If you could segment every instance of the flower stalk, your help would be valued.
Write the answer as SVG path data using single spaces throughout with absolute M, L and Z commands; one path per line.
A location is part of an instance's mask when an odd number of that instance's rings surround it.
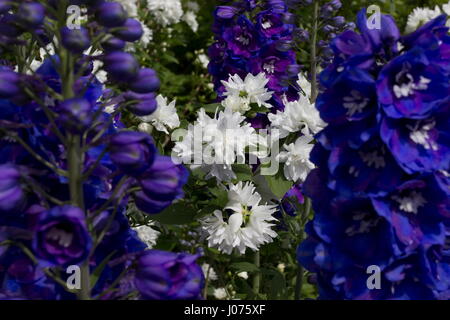
M 311 103 L 314 103 L 316 99 L 318 94 L 317 73 L 317 40 L 319 23 L 318 19 L 319 11 L 319 0 L 315 0 L 313 6 L 312 26 L 311 33 L 311 37 L 310 60 L 310 65 L 311 87 Z
M 261 275 L 260 270 L 259 272 L 260 264 L 260 251 L 256 251 L 254 254 L 254 263 L 258 270 L 255 274 L 253 278 L 253 290 L 257 299 L 258 296 L 260 291 Z

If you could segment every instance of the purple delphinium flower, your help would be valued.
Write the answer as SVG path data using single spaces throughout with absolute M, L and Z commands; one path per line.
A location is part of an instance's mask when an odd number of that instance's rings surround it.
M 316 104 L 320 113 L 320 117 L 325 121 L 329 123 L 340 123 L 348 121 L 360 120 L 375 114 L 378 108 L 376 101 L 376 96 L 375 79 L 367 72 L 358 68 L 350 68 L 340 73 L 328 90 L 318 97 Z
M 448 130 L 450 123 L 450 106 L 447 102 L 442 105 L 433 113 L 424 119 L 412 119 L 408 118 L 398 119 L 394 119 L 387 117 L 382 117 L 381 126 L 381 137 L 404 170 L 409 173 L 420 172 L 430 172 L 440 170 L 446 170 L 450 165 L 450 134 Z
M 259 49 L 259 41 L 255 26 L 244 16 L 240 16 L 237 20 L 235 25 L 229 27 L 224 30 L 223 37 L 233 54 L 242 56 L 248 59 L 253 53 Z
M 105 71 L 107 71 L 109 76 L 114 80 L 120 82 L 125 82 L 136 78 L 139 70 L 139 65 L 134 56 L 128 53 L 119 51 L 116 51 L 109 53 L 103 58 L 104 66 Z
M 398 239 L 406 246 L 408 251 L 414 250 L 420 245 L 444 244 L 445 240 L 445 230 L 444 219 L 450 217 L 450 203 L 447 196 L 436 184 L 432 179 L 422 180 L 411 180 L 404 183 L 391 193 L 383 197 L 377 197 L 372 200 L 377 212 L 391 223 L 396 232 Z
M 56 54 L 46 58 L 34 73 L 10 63 L 0 66 L 0 113 L 1 131 L 0 156 L 0 242 L 9 241 L 15 245 L 0 246 L 0 298 L 49 299 L 102 298 L 117 299 L 128 297 L 135 288 L 124 283 L 134 275 L 130 269 L 136 257 L 147 248 L 131 227 L 127 215 L 128 200 L 132 198 L 138 184 L 136 179 L 153 165 L 157 152 L 151 136 L 139 132 L 123 131 L 126 127 L 121 121 L 121 112 L 126 108 L 138 116 L 151 114 L 156 108 L 155 94 L 160 82 L 153 69 L 141 68 L 134 56 L 123 51 L 125 41 L 136 41 L 142 35 L 142 28 L 136 20 L 127 18 L 121 6 L 112 2 L 75 0 L 69 4 L 87 5 L 88 24 L 80 29 L 58 29 L 60 42 L 54 46 Z M 63 21 L 66 17 L 66 4 L 60 1 L 50 0 L 43 13 L 42 5 L 27 1 L 12 6 L 0 0 L 0 42 L 6 51 L 13 46 L 29 45 L 30 35 L 39 39 L 34 52 L 48 44 L 51 37 L 38 22 L 48 13 L 51 21 Z M 146 191 L 152 190 L 167 200 L 181 198 L 187 172 L 174 164 L 153 172 L 155 180 L 145 181 Z M 92 286 L 83 287 L 82 294 L 77 296 L 57 283 L 43 268 L 56 267 L 55 271 L 70 265 L 87 265 L 82 281 L 89 281 L 92 270 L 101 270 Z M 114 37 L 105 47 L 105 54 L 94 56 L 89 52 L 82 54 L 90 44 L 91 31 L 99 38 Z M 110 85 L 118 85 L 113 89 L 105 89 L 93 73 L 94 60 L 101 60 Z M 65 281 L 68 275 L 57 272 L 61 281 Z M 108 113 L 107 107 L 114 108 L 114 113 Z M 106 12 L 106 7 L 115 9 Z
M 143 68 L 138 71 L 135 79 L 132 80 L 129 84 L 130 89 L 135 92 L 142 94 L 153 92 L 157 91 L 160 86 L 160 81 L 156 73 L 153 69 L 147 68 Z
M 427 51 L 419 47 L 417 47 L 394 59 L 381 70 L 377 84 L 377 92 L 380 102 L 388 116 L 394 118 L 405 118 L 403 117 L 418 119 L 425 118 L 447 98 L 450 92 L 450 85 L 447 80 L 449 74 L 433 61 L 433 52 Z
M 2 70 L 0 70 L 0 98 L 9 98 L 13 97 L 20 92 L 20 75 L 13 71 L 6 69 Z
M 87 228 L 85 213 L 80 209 L 76 207 L 65 205 L 66 206 L 56 207 L 44 212 L 40 215 L 35 228 L 35 235 L 33 239 L 33 248 L 39 258 L 50 265 L 65 266 L 81 263 L 88 255 L 92 246 L 92 241 Z
M 112 33 L 116 36 L 116 37 L 122 40 L 129 42 L 133 42 L 139 40 L 142 36 L 144 31 L 143 30 L 141 23 L 137 20 L 129 17 L 121 27 L 120 30 L 118 30 Z
M 282 200 L 281 202 L 281 206 L 285 213 L 286 213 L 291 216 L 295 216 L 297 214 L 297 210 L 296 205 L 299 204 L 303 204 L 305 200 L 303 195 L 301 186 L 297 184 L 296 184 L 284 195 Z

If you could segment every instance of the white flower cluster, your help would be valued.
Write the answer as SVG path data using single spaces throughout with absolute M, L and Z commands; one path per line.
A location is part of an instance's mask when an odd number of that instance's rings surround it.
M 142 122 L 138 128 L 140 131 L 150 133 L 153 126 L 156 130 L 169 134 L 168 130 L 172 130 L 180 126 L 180 121 L 178 115 L 176 111 L 176 101 L 173 101 L 168 104 L 167 99 L 161 95 L 156 96 L 157 108 L 151 115 L 139 117 Z
M 136 18 L 138 15 L 138 0 L 114 0 L 117 2 L 121 4 L 130 17 L 132 17 Z
M 212 216 L 209 216 L 201 220 L 202 228 L 208 241 L 209 247 L 216 247 L 223 253 L 231 254 L 235 247 L 240 254 L 244 254 L 247 248 L 257 251 L 261 245 L 272 241 L 277 235 L 271 228 L 274 224 L 270 222 L 277 220 L 272 216 L 276 209 L 276 205 L 271 205 L 261 204 L 262 197 L 255 190 L 255 186 L 249 182 L 246 183 L 240 182 L 235 185 L 231 184 L 228 190 L 228 202 L 225 208 L 225 212 L 216 210 Z
M 295 182 L 304 181 L 309 173 L 315 166 L 309 160 L 309 156 L 312 149 L 313 136 L 324 128 L 326 124 L 320 117 L 319 113 L 314 104 L 310 103 L 311 93 L 311 86 L 304 76 L 300 74 L 297 84 L 303 90 L 304 94 L 300 94 L 300 98 L 296 101 L 290 102 L 284 99 L 285 108 L 283 112 L 278 111 L 276 114 L 269 114 L 268 116 L 271 123 L 271 128 L 279 130 L 279 138 L 284 138 L 293 133 L 300 132 L 303 134 L 293 143 L 283 146 L 284 151 L 277 156 L 277 160 L 284 163 L 284 174 L 287 179 Z
M 206 178 L 214 177 L 220 181 L 230 181 L 237 178 L 232 168 L 232 164 L 245 162 L 246 148 L 249 147 L 256 149 L 258 140 L 256 132 L 249 124 L 244 121 L 245 117 L 238 112 L 234 112 L 228 108 L 223 111 L 217 111 L 214 117 L 208 116 L 203 108 L 198 112 L 197 121 L 189 126 L 181 142 L 177 142 L 173 150 L 174 154 L 180 159 L 182 163 L 191 164 L 192 169 L 200 168 L 207 173 Z
M 187 129 L 182 135 L 182 140 L 176 142 L 173 152 L 179 162 L 190 164 L 192 169 L 201 168 L 206 174 L 205 178 L 216 178 L 220 187 L 227 188 L 228 201 L 223 210 L 217 210 L 201 220 L 202 233 L 209 246 L 217 248 L 223 253 L 230 254 L 234 250 L 243 255 L 248 247 L 256 252 L 261 245 L 272 241 L 277 235 L 272 229 L 276 205 L 262 203 L 262 197 L 252 182 L 233 181 L 237 178 L 232 165 L 238 163 L 246 163 L 247 157 L 256 157 L 265 163 L 269 155 L 259 149 L 268 148 L 269 142 L 262 132 L 258 132 L 246 121 L 247 117 L 264 107 L 269 110 L 274 107 L 270 104 L 273 93 L 267 89 L 268 80 L 263 72 L 257 75 L 249 74 L 243 79 L 238 75 L 230 75 L 228 81 L 221 81 L 225 88 L 223 104 L 215 110 L 214 116 L 209 116 L 204 109 L 200 109 L 195 122 L 189 125 Z M 314 166 L 309 159 L 314 140 L 313 136 L 325 127 L 314 104 L 310 102 L 311 86 L 304 76 L 299 75 L 298 86 L 302 89 L 299 93 L 300 97 L 297 101 L 289 101 L 284 97 L 284 110 L 268 114 L 271 147 L 283 141 L 282 151 L 277 154 L 277 149 L 272 149 L 271 157 L 276 164 L 283 163 L 283 170 L 285 178 L 295 183 L 304 181 Z M 218 292 L 217 297 L 224 296 Z M 242 274 L 243 278 L 248 275 Z M 269 197 L 264 199 L 270 201 Z
M 222 81 L 222 82 L 226 89 L 225 95 L 226 99 L 221 103 L 226 109 L 230 109 L 235 112 L 239 112 L 244 113 L 250 110 L 250 103 L 256 103 L 259 107 L 264 106 L 270 109 L 271 105 L 266 102 L 271 99 L 273 92 L 267 90 L 266 85 L 269 81 L 263 72 L 255 76 L 249 73 L 243 81 L 237 74 L 230 76 L 228 81 Z
M 170 26 L 171 25 L 180 22 L 184 12 L 183 11 L 182 5 L 180 0 L 147 0 L 147 6 L 149 11 L 157 22 L 159 24 L 164 27 Z
M 405 30 L 405 32 L 409 33 L 414 31 L 418 28 L 423 25 L 442 14 L 446 14 L 450 17 L 450 1 L 448 4 L 444 4 L 441 9 L 437 4 L 433 9 L 425 7 L 426 8 L 415 8 L 412 13 L 408 17 L 407 24 Z M 450 20 L 447 21 L 447 26 L 450 26 Z
M 149 225 L 151 226 L 140 226 L 133 228 L 137 233 L 138 236 L 140 240 L 146 244 L 149 249 L 153 248 L 156 244 L 158 238 L 160 234 L 160 232 L 150 227 L 154 224 Z

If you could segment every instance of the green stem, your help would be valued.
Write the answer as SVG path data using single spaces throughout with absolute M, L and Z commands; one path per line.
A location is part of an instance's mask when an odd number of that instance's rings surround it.
M 258 270 L 255 274 L 253 278 L 253 290 L 256 296 L 256 298 L 258 297 L 260 289 L 261 275 L 260 271 Z M 255 266 L 259 269 L 260 267 L 260 252 L 258 251 L 256 251 L 254 255 L 254 262 Z
M 84 209 L 82 186 L 82 176 L 81 171 L 82 167 L 80 149 L 81 149 L 80 142 L 80 135 L 69 135 L 68 158 L 69 184 L 70 193 L 70 197 L 72 204 L 81 208 Z
M 67 152 L 69 179 L 70 200 L 72 204 L 84 210 L 83 181 L 83 176 L 82 172 L 84 156 L 81 146 L 81 135 L 76 135 L 68 134 L 67 141 Z M 73 85 L 75 80 L 73 71 L 74 69 L 74 58 L 68 51 L 63 49 L 61 56 L 63 98 L 66 100 L 74 97 Z M 79 300 L 90 300 L 91 298 L 89 258 L 80 265 L 81 276 L 81 288 L 77 294 Z
M 396 9 L 395 2 L 394 0 L 390 0 L 390 13 L 394 18 Z
M 303 273 L 304 271 L 302 266 L 300 265 L 298 265 L 297 273 L 296 277 L 296 281 L 294 297 L 295 300 L 301 300 L 301 292 L 303 284 Z
M 209 276 L 211 268 L 211 265 L 208 266 L 210 267 L 208 267 L 206 272 L 205 283 L 203 292 L 203 296 L 206 301 L 207 299 L 208 288 L 209 280 Z
M 301 244 L 304 238 L 304 228 L 310 214 L 311 208 L 311 199 L 309 198 L 305 198 L 304 210 L 302 214 L 300 219 L 300 227 L 301 227 L 299 239 L 299 244 Z M 297 271 L 295 288 L 294 295 L 294 299 L 296 300 L 300 300 L 301 298 L 301 292 L 303 285 L 303 279 L 304 269 L 302 265 L 298 264 L 298 268 Z
M 311 34 L 310 62 L 311 90 L 311 103 L 315 102 L 318 93 L 317 76 L 317 45 L 318 25 L 319 5 L 319 1 L 315 0 L 314 3 L 313 15 L 312 20 L 313 18 L 313 24 Z

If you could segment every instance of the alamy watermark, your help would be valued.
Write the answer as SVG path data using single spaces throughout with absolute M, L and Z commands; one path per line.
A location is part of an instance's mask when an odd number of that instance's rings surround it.
M 76 5 L 70 5 L 69 7 L 68 5 L 66 12 L 68 16 L 66 23 L 67 28 L 71 30 L 76 30 L 74 29 L 80 30 L 82 21 L 86 20 L 85 14 L 87 13 L 87 9 Z
M 375 265 L 371 265 L 367 267 L 366 272 L 366 273 L 370 275 L 367 279 L 366 281 L 366 285 L 369 290 L 381 289 L 381 269 L 379 266 Z
M 372 5 L 367 8 L 367 15 L 368 15 L 366 24 L 369 30 L 373 30 L 375 29 L 380 30 L 381 28 L 381 10 L 379 6 L 377 5 Z
M 81 270 L 79 266 L 77 265 L 71 265 L 67 267 L 66 272 L 69 276 L 66 281 L 66 285 L 69 290 L 81 290 Z

